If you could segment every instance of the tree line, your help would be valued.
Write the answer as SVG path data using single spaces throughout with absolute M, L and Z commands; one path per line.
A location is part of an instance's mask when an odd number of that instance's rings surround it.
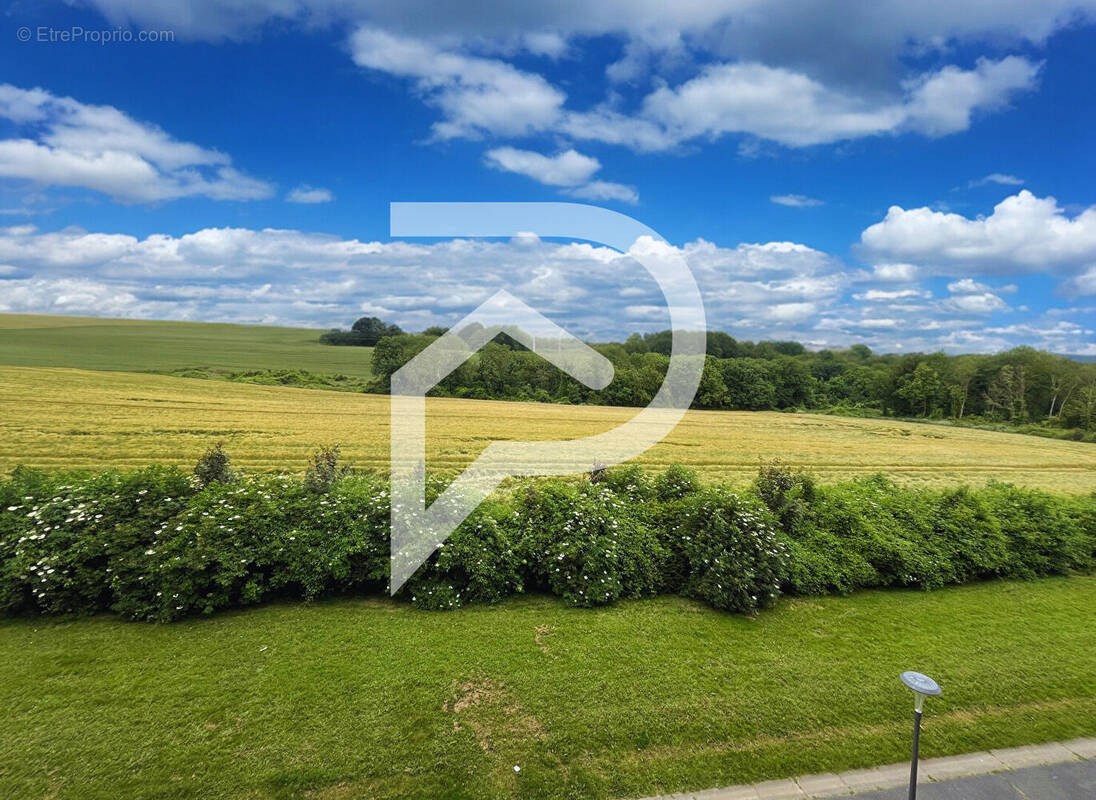
M 876 354 L 866 345 L 811 351 L 796 341 L 741 341 L 719 331 L 707 333 L 707 354 L 693 408 L 739 410 L 822 410 L 839 413 L 1030 425 L 1070 431 L 1077 439 L 1096 429 L 1096 363 L 1083 363 L 1026 346 L 991 355 L 947 355 L 943 353 Z M 659 389 L 668 366 L 672 335 L 670 331 L 630 335 L 626 341 L 591 345 L 614 365 L 614 379 L 603 391 L 589 389 L 504 333 L 475 353 L 430 393 L 437 396 L 623 406 L 646 406 Z M 446 331 L 435 327 L 417 335 L 401 333 L 381 336 L 375 342 L 373 355 L 374 391 L 388 392 L 391 375 Z

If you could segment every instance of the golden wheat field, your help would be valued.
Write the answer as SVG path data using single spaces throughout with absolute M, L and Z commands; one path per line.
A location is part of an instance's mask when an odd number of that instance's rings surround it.
M 131 467 L 152 463 L 190 465 L 205 448 L 222 439 L 237 465 L 254 470 L 302 470 L 311 451 L 319 444 L 339 443 L 348 462 L 357 467 L 385 468 L 388 444 L 388 398 L 384 396 L 241 384 L 143 374 L 52 368 L 0 367 L 0 471 L 20 465 L 59 468 Z M 946 485 L 1002 480 L 1056 491 L 1085 492 L 1096 490 L 1096 446 L 1021 435 L 874 419 L 851 419 L 808 414 L 692 411 L 666 440 L 637 460 L 655 469 L 677 462 L 696 468 L 705 478 L 745 481 L 755 474 L 759 461 L 778 458 L 830 480 L 882 471 L 903 484 Z M 428 454 L 431 470 L 456 471 L 469 463 L 489 441 L 575 438 L 606 430 L 635 414 L 635 409 L 444 399 L 428 400 Z

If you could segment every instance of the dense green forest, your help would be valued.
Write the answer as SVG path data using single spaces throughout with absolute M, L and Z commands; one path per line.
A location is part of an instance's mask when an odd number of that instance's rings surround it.
M 952 420 L 966 424 L 1006 425 L 1075 439 L 1092 439 L 1096 428 L 1096 363 L 1083 363 L 1024 346 L 993 355 L 877 354 L 861 343 L 842 350 L 809 351 L 801 343 L 786 341 L 740 342 L 724 332 L 709 332 L 703 377 L 692 407 L 703 409 L 762 410 L 807 409 L 854 415 L 877 415 Z M 590 390 L 511 338 L 501 334 L 441 382 L 431 393 L 440 396 L 644 407 L 658 391 L 669 362 L 671 331 L 632 335 L 624 342 L 593 345 L 616 369 L 612 384 L 600 391 Z M 418 334 L 393 334 L 376 339 L 373 357 L 374 390 L 387 392 L 391 375 L 445 331 L 437 328 Z

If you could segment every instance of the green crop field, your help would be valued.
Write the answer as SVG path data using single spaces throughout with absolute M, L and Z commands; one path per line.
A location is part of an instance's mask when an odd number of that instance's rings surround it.
M 719 613 L 673 596 L 591 610 L 533 597 L 448 613 L 421 612 L 391 601 L 343 599 L 310 604 L 276 605 L 162 626 L 97 619 L 0 621 L 0 707 L 0 796 L 13 800 L 36 798 L 315 798 L 616 798 L 895 762 L 908 757 L 911 696 L 896 678 L 902 669 L 919 668 L 939 679 L 945 693 L 928 704 L 922 754 L 932 756 L 1096 734 L 1095 619 L 1096 577 L 993 583 L 934 591 L 876 591 L 845 598 L 788 599 L 754 619 Z
M 166 372 L 179 369 L 200 368 L 234 371 L 269 369 L 291 369 L 369 377 L 371 348 L 326 346 L 319 343 L 320 330 L 208 323 L 146 321 L 33 315 L 0 314 L 0 365 L 75 367 L 100 370 Z
M 0 367 L 0 471 L 24 465 L 63 468 L 129 467 L 153 463 L 191 464 L 211 443 L 222 440 L 238 465 L 257 470 L 302 470 L 316 446 L 338 442 L 351 465 L 385 469 L 388 457 L 388 400 L 387 396 L 241 384 L 146 374 L 49 368 Z M 836 479 L 882 471 L 907 485 L 949 485 L 998 479 L 1056 491 L 1085 492 L 1096 490 L 1096 446 L 1007 433 L 891 421 L 770 412 L 690 411 L 671 435 L 637 460 L 656 469 L 677 462 L 696 468 L 705 478 L 744 481 L 755 476 L 759 461 L 777 458 L 809 469 L 824 479 Z M 564 439 L 606 431 L 637 413 L 635 409 L 450 399 L 428 400 L 428 456 L 431 469 L 453 472 L 466 466 L 492 440 Z

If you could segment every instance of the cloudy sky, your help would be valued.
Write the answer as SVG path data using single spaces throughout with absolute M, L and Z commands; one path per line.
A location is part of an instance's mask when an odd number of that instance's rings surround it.
M 665 327 L 668 319 L 653 281 L 627 256 L 597 245 L 524 237 L 511 241 L 399 241 L 388 236 L 388 203 L 395 200 L 566 201 L 604 205 L 644 221 L 684 253 L 703 291 L 710 325 L 746 339 L 795 338 L 818 347 L 864 342 L 879 350 L 992 351 L 1024 343 L 1060 352 L 1096 355 L 1096 0 L 845 1 L 773 0 L 632 0 L 450 3 L 376 0 L 72 0 L 16 1 L 5 9 L 0 56 L 0 311 L 340 326 L 367 312 L 412 329 L 454 321 L 503 287 L 580 335 L 601 339 Z

